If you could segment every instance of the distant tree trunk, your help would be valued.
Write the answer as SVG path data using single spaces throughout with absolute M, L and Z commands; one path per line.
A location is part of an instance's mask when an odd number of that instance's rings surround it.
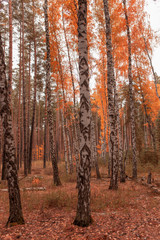
M 115 105 L 117 117 L 117 132 L 119 139 L 119 161 L 120 177 L 120 182 L 125 182 L 125 176 L 123 164 L 123 144 L 122 135 L 121 124 L 120 119 L 119 108 L 119 104 L 118 106 L 119 101 L 116 85 L 116 80 L 114 86 L 115 101 Z
M 73 164 L 72 157 L 71 144 L 71 140 L 70 136 L 68 122 L 66 118 L 66 131 L 67 135 L 68 149 L 68 153 L 69 167 L 69 173 L 72 174 L 73 172 Z
M 132 172 L 132 176 L 135 180 L 137 177 L 137 157 L 136 140 L 135 122 L 135 109 L 133 93 L 133 88 L 132 71 L 132 61 L 131 56 L 132 58 L 131 51 L 131 39 L 129 25 L 128 16 L 126 6 L 126 0 L 123 0 L 124 11 L 126 23 L 127 34 L 128 42 L 128 71 L 129 87 L 130 111 L 131 129 L 132 146 L 133 156 L 133 160 L 132 158 L 133 164 Z
M 105 112 L 102 97 L 101 100 L 103 109 L 104 121 L 104 136 L 103 140 L 104 148 L 104 159 L 105 161 L 103 162 L 106 162 L 106 145 L 107 147 L 106 140 L 107 124 L 107 120 Z M 106 81 L 105 70 L 104 59 L 104 55 L 103 58 L 103 83 L 105 98 L 106 106 L 106 108 L 108 104 L 106 90 Z M 106 110 L 107 112 L 107 109 Z
M 55 33 L 55 37 L 57 45 L 58 54 L 59 68 L 59 73 L 61 81 L 63 97 L 63 108 L 64 122 L 64 126 L 66 137 L 66 141 L 68 149 L 66 150 L 68 150 L 68 154 L 69 168 L 69 173 L 72 174 L 73 172 L 73 165 L 71 153 L 71 145 L 70 140 L 69 133 L 67 125 L 67 120 L 65 116 L 67 112 L 66 103 L 66 98 L 64 86 L 64 79 L 62 67 L 62 62 L 59 49 L 58 44 L 57 36 L 56 35 L 56 31 Z
M 90 206 L 90 186 L 91 164 L 91 148 L 90 144 L 91 128 L 91 110 L 90 101 L 89 82 L 89 78 L 88 55 L 87 32 L 87 0 L 79 0 L 78 3 L 79 7 L 78 12 L 78 41 L 79 61 L 79 65 L 80 87 L 80 164 L 78 173 L 79 175 L 78 180 L 79 178 L 78 189 L 78 201 L 76 219 L 75 217 L 74 224 L 76 225 L 85 227 L 92 223 L 91 213 Z
M 10 211 L 8 220 L 6 225 L 11 226 L 17 224 L 24 224 L 24 220 L 23 217 L 21 204 L 20 193 L 18 182 L 18 178 L 16 164 L 15 165 L 16 160 L 15 149 L 15 145 L 12 128 L 12 117 L 11 110 L 10 106 L 8 89 L 5 72 L 5 68 L 4 55 L 2 47 L 1 33 L 0 35 L 0 114 L 2 121 L 4 137 L 4 143 L 6 147 L 6 152 L 5 156 L 7 168 L 7 177 L 8 185 L 9 199 Z
M 101 177 L 98 164 L 98 158 L 96 144 L 97 146 L 96 141 L 96 137 L 95 126 L 93 118 L 93 117 L 92 115 L 91 126 L 91 147 L 92 151 L 91 155 L 92 157 L 92 161 L 96 169 L 96 171 L 97 179 L 101 179 Z
M 63 136 L 64 148 L 64 157 L 65 163 L 66 173 L 70 172 L 69 171 L 68 169 L 68 165 L 67 150 L 66 135 L 64 124 L 64 120 L 63 109 L 61 109 L 61 113 L 62 125 Z
M 34 90 L 33 107 L 32 120 L 31 127 L 30 144 L 29 156 L 28 165 L 28 173 L 31 174 L 32 160 L 32 154 L 33 142 L 33 138 L 35 122 L 36 103 L 37 89 L 37 50 L 35 32 L 35 12 L 34 8 L 35 8 L 34 4 L 34 0 L 32 0 L 33 14 L 33 34 L 34 50 Z
M 145 97 L 143 92 L 142 89 L 141 78 L 138 70 L 138 66 L 137 65 L 137 70 L 138 76 L 140 87 L 140 91 L 142 98 L 143 106 L 146 118 L 146 120 L 148 124 L 149 131 L 152 138 L 153 146 L 155 153 L 156 151 L 156 142 L 155 135 L 152 129 L 152 121 L 149 114 L 147 112 L 147 105 L 145 101 Z
M 50 76 L 50 69 L 51 71 L 50 64 L 50 48 L 49 35 L 48 16 L 48 11 L 47 13 L 48 5 L 47 0 L 45 0 L 44 5 L 45 22 L 46 40 L 47 59 L 46 60 L 46 77 L 47 95 L 47 100 L 48 104 L 47 108 L 49 127 L 50 146 L 50 148 L 51 156 L 53 169 L 54 177 L 54 184 L 58 186 L 62 184 L 61 183 L 59 176 L 58 166 L 55 152 L 54 139 L 53 127 L 55 128 L 55 124 L 54 125 L 51 103 L 51 95 Z
M 110 128 L 109 141 L 109 145 L 111 157 L 111 177 L 109 189 L 117 189 L 118 187 L 118 145 L 116 131 L 116 114 L 115 103 L 114 88 L 115 82 L 114 69 L 114 65 L 112 53 L 112 48 L 111 31 L 110 16 L 109 11 L 108 0 L 103 0 L 104 6 L 105 17 L 106 27 L 106 35 L 107 55 L 107 81 L 108 101 L 108 111 Z
M 44 149 L 43 164 L 43 168 L 46 168 L 47 152 L 47 90 L 45 87 L 45 119 L 44 134 Z
M 28 172 L 27 169 L 27 149 L 26 128 L 26 95 L 25 78 L 25 64 L 24 47 L 24 3 L 23 1 L 25 0 L 22 0 L 22 73 L 23 89 L 23 136 L 24 142 L 23 140 L 24 152 L 23 156 L 24 162 L 24 174 L 26 177 Z
M 30 105 L 31 89 L 31 43 L 29 43 L 29 70 L 28 85 L 28 107 L 27 116 L 28 114 L 27 119 L 28 119 L 27 124 L 27 151 L 28 165 L 29 167 L 29 157 L 30 141 Z
M 115 91 L 116 105 L 117 121 L 117 130 L 119 138 L 119 160 L 120 176 L 120 182 L 125 182 L 125 176 L 123 162 L 123 149 L 122 134 L 120 119 L 119 110 L 118 101 L 119 103 L 118 98 L 118 96 L 116 88 L 116 83 L 115 85 Z
M 102 96 L 100 96 L 101 100 L 102 109 L 104 121 L 103 120 L 104 124 L 104 135 L 102 141 L 101 149 L 102 153 L 101 154 L 102 157 L 105 165 L 106 161 L 106 135 L 107 125 L 107 121 L 105 112 L 104 107 Z
M 21 22 L 20 25 L 20 42 L 19 49 L 20 47 L 19 60 L 19 86 L 18 101 L 18 126 L 17 141 L 17 167 L 19 170 L 20 154 L 20 144 L 21 130 L 20 126 L 21 120 L 21 76 L 22 60 L 22 45 L 21 47 L 22 43 L 22 33 Z

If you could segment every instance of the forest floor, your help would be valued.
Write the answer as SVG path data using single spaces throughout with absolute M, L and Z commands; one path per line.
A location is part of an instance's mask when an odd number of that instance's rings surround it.
M 125 239 L 132 240 L 137 239 L 156 240 L 160 240 L 160 194 L 156 194 L 149 188 L 129 179 L 124 183 L 120 183 L 117 191 L 108 190 L 109 184 L 109 179 L 105 173 L 104 167 L 101 167 L 102 179 L 97 181 L 94 171 L 92 174 L 91 183 L 91 204 L 93 224 L 86 228 L 74 226 L 73 223 L 76 213 L 77 198 L 76 179 L 76 175 L 68 176 L 64 173 L 64 168 L 60 167 L 60 174 L 62 181 L 62 186 L 56 187 L 53 185 L 52 170 L 49 165 L 45 170 L 38 164 L 34 163 L 32 174 L 23 179 L 22 169 L 19 174 L 20 182 L 20 189 L 31 187 L 46 187 L 44 191 L 21 191 L 22 202 L 25 225 L 15 226 L 8 228 L 5 227 L 9 214 L 8 193 L 1 190 L 7 188 L 6 180 L 0 183 L 0 240 L 13 240 L 17 239 L 26 240 L 67 240 L 72 239 L 77 240 L 82 239 L 87 240 L 112 240 L 116 239 L 125 240 Z M 160 182 L 160 172 L 156 171 L 153 173 L 154 181 L 159 188 Z M 144 173 L 139 173 L 140 177 L 148 175 Z

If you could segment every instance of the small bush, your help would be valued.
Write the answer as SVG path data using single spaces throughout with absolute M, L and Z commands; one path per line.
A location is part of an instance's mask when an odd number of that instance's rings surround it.
M 43 201 L 43 206 L 47 208 L 65 208 L 63 207 L 69 208 L 73 208 L 71 207 L 75 208 L 76 204 L 76 200 L 75 196 L 71 195 L 73 194 L 69 195 L 68 193 L 64 192 L 63 192 L 59 190 L 60 191 L 55 191 L 45 195 Z

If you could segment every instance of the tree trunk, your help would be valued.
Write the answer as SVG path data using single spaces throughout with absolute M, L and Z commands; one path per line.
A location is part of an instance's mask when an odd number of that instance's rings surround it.
M 46 168 L 47 152 L 47 90 L 45 87 L 45 119 L 44 134 L 44 149 L 43 164 L 43 168 Z
M 22 55 L 21 57 L 22 53 L 21 55 L 22 45 L 21 47 L 22 41 L 22 33 L 21 22 L 20 24 L 20 45 L 19 49 L 20 47 L 19 64 L 19 87 L 18 102 L 18 126 L 17 141 L 17 167 L 19 170 L 20 154 L 20 144 L 21 130 L 20 126 L 21 120 L 21 69 L 22 65 L 21 67 L 22 63 L 21 59 Z
M 109 189 L 117 189 L 118 187 L 118 144 L 116 132 L 116 114 L 115 103 L 114 88 L 115 82 L 114 69 L 114 65 L 112 53 L 112 48 L 111 31 L 110 16 L 109 11 L 108 0 L 103 0 L 104 6 L 105 17 L 106 27 L 106 35 L 107 55 L 107 81 L 108 101 L 108 112 L 110 129 L 109 140 L 109 146 L 111 157 L 110 155 L 111 167 L 111 177 Z
M 9 200 L 10 210 L 9 217 L 7 222 L 7 226 L 9 226 L 17 224 L 24 224 L 24 221 L 22 211 L 20 195 L 19 187 L 18 182 L 18 178 L 16 164 L 15 145 L 12 128 L 12 117 L 10 105 L 9 98 L 8 88 L 6 78 L 5 71 L 4 52 L 3 54 L 1 35 L 0 36 L 0 114 L 2 121 L 4 137 L 4 143 L 6 147 L 6 152 L 5 156 L 7 168 L 7 178 L 8 184 Z
M 128 16 L 126 6 L 126 0 L 123 0 L 124 11 L 126 24 L 127 33 L 128 43 L 128 70 L 129 88 L 129 94 L 130 108 L 130 112 L 131 128 L 131 132 L 132 146 L 133 156 L 132 163 L 133 161 L 132 175 L 133 179 L 136 179 L 137 177 L 137 156 L 136 143 L 136 139 L 135 122 L 135 109 L 133 93 L 133 88 L 132 71 L 132 67 L 131 50 L 131 39 L 129 25 Z
M 64 157 L 65 163 L 66 173 L 68 174 L 69 173 L 68 169 L 68 165 L 67 150 L 66 135 L 64 124 L 64 120 L 63 109 L 61 109 L 61 113 L 62 125 L 63 136 L 64 148 Z
M 49 127 L 49 131 L 50 145 L 50 149 L 52 162 L 54 178 L 54 184 L 58 186 L 62 184 L 61 183 L 59 176 L 58 166 L 55 152 L 54 139 L 53 126 L 55 129 L 55 124 L 53 121 L 53 117 L 51 103 L 51 95 L 50 76 L 50 49 L 49 34 L 48 17 L 47 8 L 48 10 L 48 5 L 47 0 L 45 0 L 44 5 L 45 22 L 46 40 L 47 59 L 46 60 L 46 78 L 47 96 L 47 101 L 48 105 L 47 108 Z
M 34 8 L 35 8 L 34 4 L 34 0 L 32 0 L 33 14 L 33 32 L 34 40 L 33 38 L 34 46 L 34 68 L 35 66 L 34 73 L 34 90 L 33 107 L 32 120 L 31 127 L 30 144 L 29 156 L 28 165 L 28 173 L 31 174 L 32 160 L 32 155 L 33 141 L 34 129 L 35 123 L 35 119 L 36 103 L 37 87 L 37 48 L 36 44 L 35 29 L 35 12 Z
M 9 0 L 9 71 L 8 86 L 9 95 L 11 98 L 12 86 L 12 0 Z
M 28 104 L 27 119 L 28 119 L 27 124 L 27 151 L 28 165 L 29 167 L 29 157 L 30 141 L 30 105 L 31 89 L 31 43 L 29 43 L 29 71 L 28 86 Z
M 90 186 L 91 164 L 91 148 L 90 144 L 91 128 L 91 110 L 90 101 L 89 82 L 89 78 L 88 55 L 87 32 L 87 0 L 79 0 L 78 3 L 79 7 L 78 14 L 78 41 L 79 61 L 79 65 L 80 87 L 80 164 L 78 174 L 79 174 L 78 193 L 78 201 L 76 219 L 75 217 L 74 224 L 76 225 L 85 227 L 92 223 L 91 213 L 90 206 Z
M 24 49 L 24 5 L 23 0 L 22 1 L 22 73 L 23 89 L 23 136 L 24 142 L 23 140 L 24 152 L 23 156 L 24 162 L 24 174 L 26 177 L 28 172 L 27 169 L 27 144 L 26 139 L 27 141 L 26 136 L 26 97 L 25 76 L 25 67 L 24 60 L 25 62 Z
M 91 148 L 92 152 L 91 154 L 92 158 L 92 162 L 94 165 L 96 169 L 96 171 L 97 179 L 101 179 L 101 177 L 98 164 L 98 160 L 97 149 L 96 144 L 97 146 L 96 139 L 95 125 L 94 122 L 93 117 L 92 115 L 91 126 Z

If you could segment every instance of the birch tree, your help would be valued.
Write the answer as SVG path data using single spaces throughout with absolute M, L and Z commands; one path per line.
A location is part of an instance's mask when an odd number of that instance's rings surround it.
M 9 217 L 6 225 L 11 226 L 17 224 L 24 224 L 24 220 L 22 210 L 21 203 L 19 186 L 18 181 L 17 169 L 15 164 L 16 160 L 15 145 L 12 128 L 12 117 L 10 104 L 10 100 L 7 82 L 6 80 L 5 69 L 4 54 L 2 46 L 1 33 L 0 36 L 0 115 L 2 122 L 4 139 L 5 151 L 5 157 L 7 173 L 8 188 L 9 196 L 9 207 L 10 205 Z
M 106 36 L 107 56 L 107 82 L 108 102 L 108 109 L 109 123 L 110 129 L 109 140 L 109 144 L 111 167 L 111 177 L 109 189 L 117 189 L 118 187 L 118 145 L 116 131 L 116 111 L 115 104 L 114 87 L 115 83 L 114 68 L 114 63 L 112 53 L 112 47 L 111 30 L 110 15 L 109 11 L 108 0 L 103 0 L 104 5 L 104 9 L 106 26 Z
M 131 44 L 131 40 L 129 24 L 128 15 L 126 5 L 126 0 L 123 0 L 124 12 L 125 16 L 126 26 L 128 42 L 128 70 L 129 88 L 129 96 L 130 108 L 130 112 L 131 130 L 132 148 L 133 153 L 133 157 L 132 162 L 133 160 L 132 176 L 133 178 L 137 178 L 137 156 L 136 143 L 136 139 L 135 122 L 135 108 L 134 104 L 133 89 L 132 71 L 132 65 Z
M 80 163 L 78 173 L 78 201 L 76 217 L 73 224 L 85 227 L 92 223 L 91 213 L 90 206 L 90 186 L 91 164 L 91 148 L 90 144 L 91 128 L 91 110 L 90 101 L 89 82 L 89 78 L 88 55 L 87 32 L 87 0 L 79 0 L 78 3 L 79 8 L 78 11 L 78 41 L 79 63 L 80 89 Z

